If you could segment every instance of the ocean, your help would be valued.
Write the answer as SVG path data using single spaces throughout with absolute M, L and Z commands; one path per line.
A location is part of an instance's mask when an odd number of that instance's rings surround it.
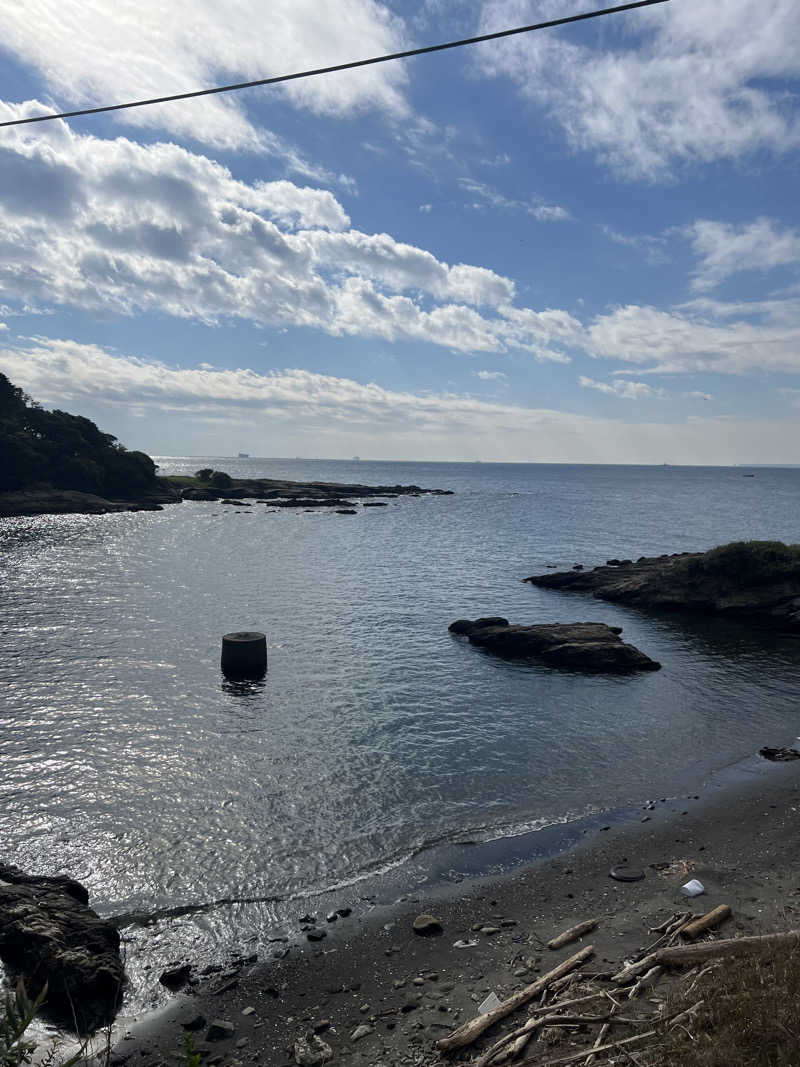
M 35 873 L 67 872 L 87 885 L 99 913 L 136 918 L 124 931 L 134 1005 L 156 1002 L 158 967 L 175 959 L 211 960 L 228 952 L 270 952 L 270 939 L 289 932 L 302 904 L 332 889 L 356 899 L 388 874 L 422 888 L 433 876 L 458 881 L 480 869 L 480 847 L 688 791 L 765 745 L 791 743 L 797 732 L 800 641 L 730 622 L 651 614 L 523 584 L 527 575 L 618 558 L 705 549 L 734 539 L 800 540 L 800 469 L 401 463 L 158 457 L 163 473 L 189 473 L 208 466 L 241 476 L 451 488 L 453 496 L 402 497 L 352 515 L 186 502 L 157 513 L 0 519 L 0 832 L 4 859 Z M 448 634 L 450 621 L 500 614 L 514 622 L 601 621 L 623 627 L 623 637 L 663 664 L 662 671 L 626 677 L 591 676 L 494 659 Z M 220 638 L 238 628 L 266 632 L 270 667 L 263 683 L 232 685 L 219 675 Z M 469 840 L 476 859 L 463 869 L 441 864 L 442 851 Z

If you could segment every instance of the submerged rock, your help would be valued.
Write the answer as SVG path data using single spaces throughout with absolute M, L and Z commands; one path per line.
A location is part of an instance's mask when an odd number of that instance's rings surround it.
M 473 621 L 460 619 L 449 626 L 450 632 L 468 637 L 469 642 L 506 658 L 537 658 L 552 665 L 568 669 L 593 672 L 626 673 L 643 670 L 659 670 L 661 665 L 633 646 L 623 642 L 619 636 L 621 628 L 598 623 L 544 624 L 528 626 L 510 624 L 501 617 L 489 617 Z
M 14 866 L 0 864 L 0 958 L 12 974 L 23 978 L 30 996 L 35 998 L 47 983 L 46 1014 L 59 1025 L 86 1034 L 113 1021 L 120 1001 L 124 979 L 124 969 L 119 950 L 120 940 L 117 928 L 97 915 L 88 905 L 88 891 L 79 883 L 64 876 L 50 877 L 28 876 Z

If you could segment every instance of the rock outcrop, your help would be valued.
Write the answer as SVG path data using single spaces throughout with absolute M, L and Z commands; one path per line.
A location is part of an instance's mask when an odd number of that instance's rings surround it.
M 470 643 L 505 658 L 522 659 L 535 658 L 560 668 L 595 673 L 624 673 L 659 670 L 661 665 L 633 646 L 623 642 L 619 636 L 621 628 L 599 623 L 542 624 L 528 626 L 511 624 L 503 617 L 488 617 L 475 620 L 458 620 L 450 625 L 449 631 L 454 634 L 467 637 Z
M 574 592 L 590 593 L 598 599 L 629 604 L 639 607 L 722 615 L 796 632 L 800 630 L 800 546 L 755 541 L 731 543 L 702 553 L 641 557 L 634 563 L 630 561 L 615 562 L 589 570 L 557 572 L 530 577 L 524 580 L 539 587 Z
M 57 1025 L 86 1034 L 113 1021 L 120 1001 L 124 979 L 124 969 L 119 950 L 120 940 L 117 928 L 97 915 L 88 905 L 88 892 L 81 884 L 67 877 L 42 877 L 26 875 L 14 866 L 0 864 L 0 958 L 12 977 L 23 977 L 30 997 L 36 997 L 47 983 L 45 1012 Z

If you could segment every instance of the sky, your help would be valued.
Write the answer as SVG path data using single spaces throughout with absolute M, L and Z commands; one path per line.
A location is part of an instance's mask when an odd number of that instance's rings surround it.
M 87 415 L 130 447 L 161 455 L 236 455 L 428 460 L 631 463 L 800 463 L 800 5 L 790 0 L 671 0 L 661 5 L 446 52 L 269 87 L 103 115 L 0 129 L 0 370 L 44 405 Z M 0 6 L 0 121 L 282 74 L 589 11 L 588 0 L 270 0 L 31 0 Z

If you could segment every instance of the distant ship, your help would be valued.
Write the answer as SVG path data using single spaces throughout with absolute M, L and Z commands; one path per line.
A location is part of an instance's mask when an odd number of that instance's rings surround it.
M 238 454 L 238 458 L 250 458 L 249 453 L 239 452 Z

